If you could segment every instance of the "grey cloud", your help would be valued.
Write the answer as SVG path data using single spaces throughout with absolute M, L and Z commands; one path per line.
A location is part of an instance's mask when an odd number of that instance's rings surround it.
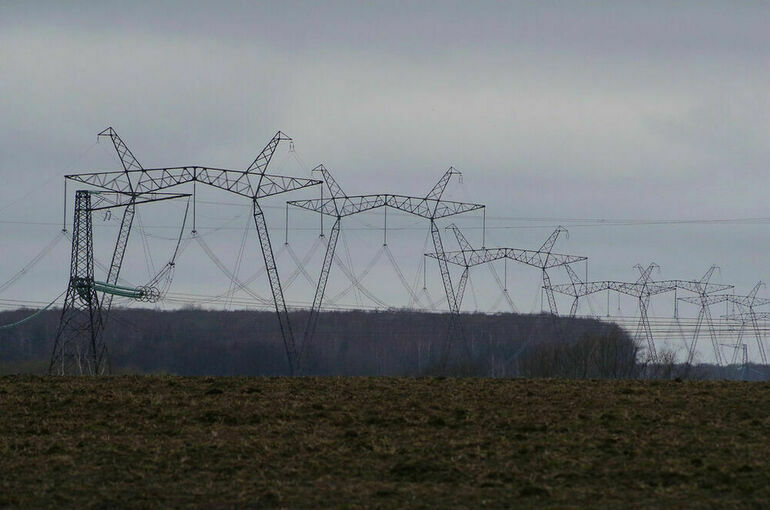
M 489 241 L 536 248 L 557 222 L 534 223 L 521 218 L 723 218 L 768 216 L 763 184 L 770 159 L 767 154 L 769 10 L 763 3 L 681 2 L 536 2 L 373 2 L 162 3 L 158 4 L 4 2 L 0 8 L 0 174 L 6 184 L 0 191 L 0 221 L 35 220 L 58 222 L 62 189 L 57 178 L 13 207 L 3 208 L 46 179 L 77 170 L 115 169 L 118 161 L 102 146 L 79 158 L 102 128 L 113 124 L 146 166 L 199 163 L 244 168 L 278 128 L 294 136 L 301 164 L 285 153 L 273 170 L 305 174 L 317 163 L 325 163 L 350 193 L 395 192 L 422 195 L 450 164 L 464 170 L 464 185 L 453 185 L 447 196 L 489 204 Z M 762 225 L 574 227 L 567 247 L 591 257 L 591 273 L 604 278 L 632 278 L 631 265 L 655 259 L 668 277 L 700 275 L 710 263 L 721 263 L 724 277 L 748 287 L 766 271 L 759 249 L 767 246 Z M 15 229 L 3 222 L 3 255 L 44 243 L 49 231 L 42 228 Z M 350 242 L 363 267 L 378 245 L 379 233 L 350 232 Z M 235 258 L 241 234 L 224 230 L 218 245 L 230 264 Z M 403 231 L 402 249 L 418 258 L 426 231 Z M 283 224 L 282 200 L 270 202 L 277 237 Z M 529 303 L 538 290 L 524 285 L 516 288 L 517 300 Z M 480 243 L 479 217 L 459 220 Z M 353 228 L 381 224 L 381 215 L 348 221 Z M 295 242 L 308 248 L 315 234 L 298 230 Z M 299 214 L 291 216 L 298 226 L 315 226 L 317 219 Z M 393 216 L 393 225 L 428 226 Z M 67 250 L 56 260 L 65 278 Z M 214 225 L 224 217 L 207 218 L 204 205 L 201 220 Z M 141 281 L 141 262 L 127 270 Z M 189 259 L 194 266 L 207 263 L 199 253 Z M 0 280 L 13 270 L 4 264 Z M 393 279 L 382 269 L 381 281 Z M 38 280 L 44 289 L 53 279 Z M 219 282 L 214 270 L 205 276 Z M 502 229 L 512 225 L 538 228 Z

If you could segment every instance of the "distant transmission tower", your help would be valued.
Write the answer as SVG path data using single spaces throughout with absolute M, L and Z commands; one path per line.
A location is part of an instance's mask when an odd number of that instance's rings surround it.
M 640 318 L 634 338 L 639 339 L 643 336 L 646 341 L 652 361 L 657 358 L 652 330 L 649 323 L 648 310 L 651 297 L 660 294 L 682 290 L 697 294 L 697 296 L 687 297 L 678 299 L 701 305 L 701 310 L 696 328 L 693 344 L 698 335 L 701 323 L 705 320 L 715 346 L 716 339 L 710 313 L 703 303 L 708 302 L 712 293 L 730 289 L 732 285 L 714 284 L 709 281 L 716 267 L 711 267 L 700 280 L 683 280 L 679 279 L 655 281 L 652 277 L 653 269 L 659 267 L 653 263 L 645 268 L 638 264 L 634 267 L 639 270 L 640 275 L 636 282 L 632 283 L 612 281 L 583 282 L 570 266 L 565 266 L 572 283 L 554 286 L 554 291 L 574 297 L 570 313 L 571 317 L 576 314 L 579 297 L 603 291 L 612 291 L 637 298 L 639 308 Z M 717 346 L 715 350 L 718 362 L 721 360 Z M 677 299 L 675 295 L 675 304 Z
M 757 320 L 764 318 L 767 314 L 756 310 L 756 307 L 770 304 L 770 299 L 757 297 L 758 290 L 764 285 L 760 280 L 747 295 L 743 296 L 732 294 L 716 294 L 705 296 L 699 299 L 694 297 L 679 298 L 687 302 L 701 305 L 710 320 L 708 309 L 711 305 L 723 302 L 730 303 L 738 307 L 738 313 L 729 314 L 725 316 L 726 319 L 738 322 L 741 324 L 731 362 L 735 363 L 737 359 L 738 346 L 740 345 L 745 327 L 749 324 L 754 331 L 761 362 L 765 366 L 768 362 L 762 333 Z M 688 364 L 692 362 L 695 352 L 695 343 L 697 339 L 697 330 L 688 353 Z
M 451 166 L 428 193 L 425 197 L 413 197 L 398 195 L 389 195 L 388 206 L 429 220 L 432 240 L 435 253 L 441 254 L 445 252 L 439 229 L 435 220 L 467 212 L 486 208 L 481 204 L 466 203 L 443 200 L 443 195 L 452 176 L 462 176 L 462 173 Z M 465 336 L 463 326 L 459 314 L 460 310 L 446 259 L 442 256 L 437 259 L 450 310 L 450 317 L 447 338 L 451 339 L 447 342 L 440 360 L 441 370 L 445 368 L 448 361 L 450 350 L 455 338 L 465 346 Z
M 687 372 L 693 360 L 695 346 L 704 320 L 711 340 L 715 359 L 718 366 L 723 366 L 723 361 L 709 306 L 721 300 L 713 301 L 714 292 L 720 292 L 734 287 L 730 285 L 709 283 L 711 278 L 718 267 L 714 265 L 710 267 L 701 279 L 692 281 L 682 280 L 663 280 L 655 284 L 668 286 L 675 290 L 681 289 L 697 295 L 674 299 L 699 305 L 699 312 L 692 340 L 688 348 L 687 367 Z
M 300 360 L 311 342 L 316 330 L 319 314 L 322 304 L 328 279 L 334 259 L 337 243 L 339 237 L 342 218 L 385 206 L 387 199 L 387 195 L 381 194 L 350 196 L 346 195 L 342 188 L 324 165 L 318 165 L 311 172 L 320 172 L 331 196 L 327 199 L 318 199 L 291 201 L 286 202 L 290 205 L 334 217 L 335 221 L 330 231 L 325 254 L 313 301 L 304 332 L 302 344 L 299 349 Z
M 450 309 L 450 313 L 458 317 L 471 267 L 500 260 L 509 259 L 541 269 L 543 276 L 543 282 L 547 284 L 550 291 L 550 279 L 546 271 L 551 268 L 586 260 L 587 257 L 553 253 L 552 248 L 559 233 L 565 231 L 561 226 L 545 241 L 540 250 L 529 250 L 513 248 L 484 248 L 474 249 L 456 225 L 452 224 L 446 228 L 452 230 L 460 247 L 460 251 L 449 251 L 429 253 L 425 256 L 436 259 L 445 264 L 453 264 L 463 268 L 457 288 L 454 292 L 454 298 L 456 302 L 456 309 Z M 556 309 L 555 300 L 550 296 L 549 301 L 552 305 L 552 311 Z M 448 290 L 446 298 L 450 298 Z
M 569 255 L 551 252 L 560 232 L 567 232 L 562 226 L 558 227 L 538 250 L 533 250 L 513 248 L 473 248 L 456 225 L 452 224 L 447 228 L 453 231 L 461 249 L 457 251 L 445 251 L 443 255 L 435 253 L 425 254 L 432 258 L 441 258 L 447 262 L 464 268 L 460 281 L 463 287 L 468 277 L 469 268 L 477 265 L 490 263 L 497 260 L 508 259 L 538 268 L 542 271 L 543 284 L 547 294 L 551 312 L 555 315 L 557 311 L 555 300 L 552 293 L 548 269 L 568 265 L 588 259 L 584 256 Z
M 467 203 L 443 200 L 442 197 L 451 177 L 462 174 L 451 166 L 426 196 L 422 197 L 391 194 L 377 194 L 348 196 L 323 165 L 319 165 L 314 170 L 322 173 L 331 195 L 328 199 L 297 200 L 288 202 L 290 205 L 334 217 L 335 221 L 330 233 L 327 249 L 306 330 L 303 344 L 307 345 L 311 341 L 314 334 L 337 242 L 342 218 L 348 216 L 382 207 L 395 209 L 425 218 L 430 220 L 433 241 L 438 250 L 443 250 L 440 235 L 435 220 L 485 208 L 480 204 Z M 446 288 L 453 289 L 445 262 L 442 268 L 442 280 Z M 450 292 L 450 310 L 457 310 L 454 292 Z M 450 331 L 459 328 L 455 318 L 450 318 Z M 387 223 L 385 223 L 383 244 L 387 246 Z
M 652 282 L 651 276 L 653 269 L 659 267 L 656 263 L 652 263 L 643 269 L 639 264 L 633 266 L 640 270 L 640 276 L 635 282 L 605 281 L 583 282 L 568 264 L 564 266 L 570 277 L 571 283 L 551 286 L 554 292 L 573 296 L 574 300 L 570 313 L 572 317 L 576 312 L 579 297 L 603 291 L 613 291 L 636 298 L 638 302 L 640 317 L 635 336 L 636 341 L 643 335 L 646 342 L 650 361 L 657 361 L 657 354 L 647 312 L 651 296 L 671 290 L 670 286 L 661 285 Z

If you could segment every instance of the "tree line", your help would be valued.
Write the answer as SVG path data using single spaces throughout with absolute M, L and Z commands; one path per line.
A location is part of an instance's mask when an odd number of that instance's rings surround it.
M 545 314 L 462 314 L 463 335 L 449 335 L 449 315 L 405 310 L 383 311 L 344 311 L 322 312 L 314 340 L 303 347 L 302 373 L 308 375 L 363 375 L 399 376 L 442 375 L 516 377 L 628 378 L 640 376 L 640 349 L 625 331 L 615 325 L 591 319 L 560 318 Z M 164 373 L 186 375 L 286 375 L 288 371 L 284 346 L 275 314 L 267 311 L 215 311 L 188 308 L 174 311 L 161 311 L 146 309 L 113 309 L 104 333 L 113 373 Z M 10 329 L 0 330 L 0 373 L 45 373 L 61 311 L 48 310 L 31 321 Z M 0 311 L 0 324 L 11 323 L 29 314 L 30 310 Z M 293 316 L 297 341 L 302 346 L 303 331 L 296 326 L 305 324 L 308 312 L 296 311 Z

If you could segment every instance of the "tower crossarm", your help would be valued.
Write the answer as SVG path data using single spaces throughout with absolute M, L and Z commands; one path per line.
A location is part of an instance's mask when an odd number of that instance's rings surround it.
M 452 230 L 460 247 L 462 251 L 467 252 L 473 251 L 472 245 L 469 243 L 457 225 L 453 223 L 446 227 L 447 230 Z
M 554 253 L 545 253 L 540 251 L 530 250 L 525 250 L 513 248 L 506 248 L 502 250 L 504 257 L 524 264 L 543 269 L 551 268 L 582 261 L 587 260 L 587 257 Z
M 121 161 L 123 167 L 125 171 L 136 170 L 140 170 L 143 168 L 127 146 L 112 127 L 108 127 L 97 135 L 97 137 L 109 137 L 111 140 Z
M 278 131 L 259 154 L 247 169 L 247 173 L 258 174 L 264 174 L 270 162 L 277 147 L 281 141 L 292 141 L 291 137 L 290 137 L 281 131 Z
M 721 292 L 734 289 L 734 285 L 722 284 L 718 284 L 708 283 L 706 284 L 702 284 L 702 291 L 707 294 L 709 294 L 717 292 Z
M 385 206 L 429 219 L 435 214 L 434 220 L 484 208 L 484 205 L 478 204 L 442 201 L 435 209 L 431 207 L 437 202 L 418 197 L 387 194 L 374 194 L 345 197 L 341 199 L 320 199 L 288 201 L 290 205 L 331 216 L 347 216 Z
M 386 206 L 428 219 L 436 219 L 443 218 L 476 210 L 482 209 L 486 206 L 480 204 L 459 202 L 409 196 L 390 194 L 386 196 Z
M 563 294 L 569 295 L 574 297 L 587 295 L 603 291 L 610 290 L 638 298 L 648 295 L 654 295 L 674 290 L 673 287 L 666 285 L 660 285 L 656 282 L 651 284 L 644 284 L 614 281 L 577 282 L 578 281 L 567 284 L 561 284 L 552 286 L 553 291 Z
M 102 189 L 121 193 L 132 194 L 152 193 L 189 182 L 198 182 L 225 190 L 252 199 L 262 198 L 307 187 L 318 185 L 322 181 L 269 174 L 265 173 L 279 142 L 292 139 L 280 131 L 271 139 L 247 170 L 234 170 L 194 165 L 186 166 L 144 169 L 112 128 L 107 128 L 98 136 L 110 136 L 125 170 L 114 172 L 93 172 L 68 175 L 64 178 Z
M 321 184 L 321 181 L 316 180 L 267 174 L 263 174 L 263 178 L 257 190 L 256 198 L 262 198 L 309 187 Z
M 465 265 L 474 266 L 506 258 L 538 268 L 550 268 L 586 260 L 588 257 L 551 253 L 550 255 L 534 250 L 527 250 L 512 248 L 484 248 L 471 250 L 449 251 L 442 254 L 432 253 L 425 254 L 429 257 L 439 259 L 443 256 L 447 262 L 458 265 Z
M 770 299 L 766 298 L 758 298 L 754 296 L 745 296 L 727 295 L 727 301 L 734 304 L 746 307 L 762 306 L 765 305 L 770 304 Z
M 318 199 L 289 201 L 287 204 L 300 208 L 330 216 L 335 216 L 343 217 L 385 206 L 387 195 L 380 194 L 378 195 L 366 195 L 346 197 L 339 199 L 326 198 L 322 200 Z
M 180 167 L 158 168 L 124 172 L 102 172 L 75 174 L 64 176 L 68 179 L 86 184 L 106 190 L 129 194 L 133 192 L 142 194 L 155 192 L 191 182 L 197 182 L 228 191 L 252 199 L 265 197 L 321 184 L 318 180 L 272 175 L 255 175 L 244 171 L 196 166 L 184 166 Z M 137 185 L 132 191 L 129 178 L 129 174 L 142 174 Z
M 457 170 L 453 167 L 450 167 L 442 176 L 439 180 L 429 192 L 425 198 L 428 200 L 434 200 L 439 201 L 443 195 L 444 192 L 452 175 L 456 175 L 461 176 L 462 174 Z
M 128 174 L 133 173 L 130 171 L 111 171 L 109 172 L 99 172 L 65 175 L 65 179 L 78 182 L 99 188 L 105 190 L 128 194 L 133 193 L 133 187 Z
M 654 283 L 661 284 L 670 285 L 676 288 L 699 294 L 703 293 L 708 294 L 733 289 L 734 285 L 707 283 L 703 283 L 698 281 L 680 280 L 661 280 Z
M 609 285 L 612 282 L 604 281 L 598 281 L 596 282 L 575 282 L 568 284 L 564 284 L 552 285 L 552 290 L 558 293 L 568 295 L 574 297 L 580 297 L 611 289 Z
M 321 164 L 313 168 L 311 172 L 318 172 L 322 174 L 324 182 L 329 190 L 331 198 L 336 199 L 345 198 L 346 196 L 344 192 L 341 187 L 331 174 L 331 172 L 322 164 Z
M 753 313 L 746 313 L 726 314 L 721 317 L 728 320 L 736 321 L 745 322 L 750 322 L 754 319 L 759 320 L 770 320 L 770 312 L 755 312 Z
M 655 295 L 667 292 L 673 291 L 676 287 L 658 282 L 634 283 L 610 281 L 608 288 L 617 292 L 630 296 L 639 298 L 641 297 Z
M 434 209 L 433 218 L 436 219 L 443 218 L 477 210 L 483 209 L 486 207 L 481 204 L 457 202 L 444 200 L 438 201 L 434 204 L 432 200 L 428 200 L 429 205 L 435 205 Z
M 116 178 L 121 181 L 122 186 L 127 188 L 131 191 L 134 191 L 135 186 L 129 174 L 130 171 L 140 170 L 144 169 L 130 150 L 117 133 L 112 127 L 108 127 L 97 135 L 97 141 L 101 137 L 106 137 L 110 138 L 121 162 L 124 170 L 123 175 Z
M 137 205 L 145 203 L 156 202 L 173 199 L 190 197 L 192 194 L 184 193 L 149 193 L 133 196 L 115 192 L 101 192 L 98 191 L 89 193 L 92 197 L 90 209 L 90 212 L 131 205 Z
M 691 304 L 702 305 L 707 306 L 723 302 L 728 301 L 731 295 L 721 294 L 714 294 L 712 295 L 688 296 L 677 298 L 680 300 Z
M 538 251 L 546 253 L 550 253 L 553 247 L 559 236 L 562 232 L 566 233 L 567 229 L 560 225 L 554 230 L 554 231 L 546 240 Z
M 744 307 L 749 307 L 760 306 L 770 304 L 770 299 L 766 298 L 758 298 L 750 296 L 742 296 L 730 294 L 711 294 L 713 295 L 695 296 L 690 296 L 679 298 L 682 301 L 694 304 L 701 304 L 701 303 L 710 305 L 722 302 L 729 302 Z

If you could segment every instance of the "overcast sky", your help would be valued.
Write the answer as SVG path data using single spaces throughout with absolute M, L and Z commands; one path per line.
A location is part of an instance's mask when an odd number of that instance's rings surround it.
M 770 218 L 766 195 L 770 107 L 770 6 L 763 2 L 165 2 L 0 2 L 0 280 L 6 281 L 57 234 L 62 212 L 62 176 L 66 173 L 120 168 L 107 143 L 94 148 L 95 134 L 111 124 L 145 166 L 199 164 L 240 169 L 246 167 L 274 133 L 280 129 L 294 137 L 297 157 L 285 153 L 272 170 L 306 176 L 318 162 L 329 167 L 349 194 L 393 192 L 423 196 L 450 164 L 463 171 L 463 182 L 450 184 L 448 197 L 487 204 L 487 244 L 535 249 L 559 222 L 570 228 L 570 238 L 559 242 L 556 250 L 589 256 L 591 279 L 634 280 L 633 264 L 655 261 L 663 268 L 656 278 L 697 278 L 713 263 L 723 268 L 715 278 L 745 294 L 758 279 L 769 279 L 765 248 L 769 247 L 768 221 L 617 226 L 611 220 L 693 220 Z M 69 252 L 64 241 L 47 260 L 0 297 L 8 301 L 49 300 L 66 287 Z M 239 228 L 210 235 L 210 246 L 233 270 L 249 208 L 202 203 L 197 220 L 203 231 L 230 223 Z M 391 246 L 411 281 L 417 274 L 427 223 L 395 215 L 392 225 L 414 228 L 390 235 Z M 197 248 L 185 252 L 192 276 L 176 278 L 174 290 L 215 294 L 228 289 L 227 280 Z M 361 272 L 378 250 L 381 234 L 365 229 L 382 221 L 380 213 L 350 220 L 349 242 L 353 266 Z M 514 300 L 521 311 L 539 307 L 537 271 L 509 267 Z M 410 298 L 404 289 L 386 290 L 394 275 L 379 265 L 367 282 L 394 304 L 406 305 Z M 283 245 L 284 200 L 315 196 L 315 191 L 267 200 L 276 246 Z M 456 219 L 473 243 L 481 245 L 480 214 Z M 158 217 L 146 212 L 146 229 L 179 223 L 179 205 Z M 313 243 L 318 232 L 297 230 L 291 236 L 301 257 Z M 495 291 L 483 267 L 474 287 L 480 301 Z M 159 266 L 170 251 L 160 240 L 150 247 Z M 127 261 L 125 277 L 140 281 L 142 264 Z M 292 213 L 297 227 L 317 224 L 312 216 Z M 249 258 L 255 271 L 260 261 L 251 231 Z M 116 222 L 101 218 L 103 235 L 110 238 Z M 297 281 L 296 292 L 312 296 L 309 282 Z M 143 248 L 137 235 L 131 244 L 143 264 Z M 239 202 L 216 193 L 210 201 Z M 291 259 L 280 260 L 287 275 L 292 271 Z M 435 264 L 427 277 L 439 285 Z

